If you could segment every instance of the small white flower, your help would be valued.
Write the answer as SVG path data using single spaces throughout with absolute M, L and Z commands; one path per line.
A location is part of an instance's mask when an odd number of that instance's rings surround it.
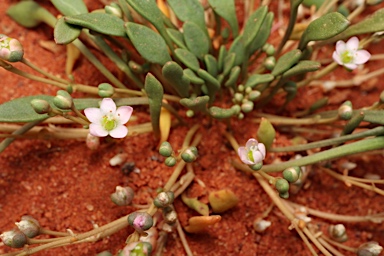
M 116 109 L 116 105 L 111 98 L 104 98 L 101 103 L 99 108 L 88 108 L 83 111 L 91 123 L 89 129 L 90 127 L 90 134 L 94 136 L 100 137 L 104 137 L 108 135 L 114 138 L 122 138 L 126 136 L 129 131 L 125 125 L 130 118 L 133 111 L 133 108 L 129 106 L 123 106 Z
M 345 43 L 346 42 L 340 40 L 336 44 L 336 49 L 333 53 L 332 57 L 339 65 L 343 65 L 345 67 L 350 70 L 356 69 L 358 65 L 366 63 L 369 59 L 370 59 L 371 55 L 368 51 L 364 50 L 358 50 L 359 44 L 359 39 L 356 37 L 352 37 Z
M 266 149 L 264 144 L 262 143 L 258 143 L 257 139 L 250 138 L 247 142 L 245 147 L 239 147 L 238 150 L 238 154 L 242 162 L 248 165 L 254 165 L 260 163 L 265 159 L 266 153 Z

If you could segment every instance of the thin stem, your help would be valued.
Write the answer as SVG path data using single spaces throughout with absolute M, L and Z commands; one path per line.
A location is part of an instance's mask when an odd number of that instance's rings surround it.
M 21 61 L 21 63 L 22 63 L 33 69 L 38 72 L 47 77 L 58 82 L 66 84 L 69 83 L 68 81 L 59 77 L 53 75 L 48 72 L 47 72 L 35 65 L 26 59 L 24 57 Z
M 347 251 L 349 251 L 355 253 L 357 252 L 357 249 L 352 247 L 347 246 L 338 242 L 334 241 L 326 236 L 322 235 L 321 238 L 322 238 L 329 243 L 338 247 Z
M 364 152 L 384 148 L 384 137 L 376 137 L 371 139 L 366 139 L 348 144 L 344 145 L 307 156 L 297 159 L 278 164 L 264 165 L 261 170 L 265 172 L 279 172 L 289 167 L 296 166 L 302 166 L 316 163 L 321 161 L 334 159 L 345 156 Z
M 323 246 L 336 256 L 342 256 L 345 255 L 341 253 L 335 248 L 325 240 L 321 237 L 319 237 L 318 240 Z
M 335 62 L 330 63 L 330 64 L 320 71 L 319 71 L 312 76 L 302 81 L 297 83 L 297 87 L 299 88 L 303 86 L 305 86 L 311 83 L 312 81 L 317 80 L 326 75 L 334 70 L 338 67 L 338 64 Z
M 54 231 L 42 228 L 40 231 L 41 234 L 45 234 L 49 235 L 63 237 L 71 235 L 67 232 L 62 232 Z
M 185 234 L 178 219 L 176 221 L 176 225 L 177 231 L 178 233 L 183 246 L 188 256 L 193 256 L 193 254 L 190 248 L 186 239 Z

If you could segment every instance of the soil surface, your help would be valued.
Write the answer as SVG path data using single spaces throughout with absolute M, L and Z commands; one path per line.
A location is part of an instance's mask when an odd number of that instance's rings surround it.
M 164 159 L 156 150 L 158 142 L 150 132 L 120 140 L 102 139 L 102 146 L 96 151 L 89 150 L 83 140 L 17 140 L 0 155 L 0 232 L 12 229 L 22 215 L 33 215 L 44 228 L 64 232 L 69 229 L 76 233 L 89 231 L 96 225 L 101 226 L 134 211 L 134 207 L 120 207 L 113 204 L 109 198 L 117 185 L 133 187 L 135 193 L 134 204 L 146 204 L 166 182 L 173 170 L 162 163 Z M 311 255 L 297 233 L 288 229 L 290 223 L 275 206 L 267 218 L 272 224 L 264 233 L 258 234 L 253 227 L 253 221 L 270 207 L 271 200 L 254 178 L 233 168 L 230 161 L 238 157 L 223 135 L 226 128 L 225 123 L 217 121 L 211 122 L 201 115 L 189 120 L 191 125 L 195 122 L 201 123 L 202 142 L 198 145 L 199 157 L 194 164 L 195 180 L 187 190 L 189 197 L 197 197 L 201 202 L 208 203 L 208 192 L 226 188 L 230 189 L 241 199 L 236 207 L 222 214 L 222 220 L 203 234 L 187 234 L 187 239 L 194 255 Z M 383 212 L 384 198 L 376 193 L 342 183 L 320 171 L 314 167 L 304 189 L 296 195 L 291 195 L 290 200 L 324 212 L 358 216 Z M 54 47 L 55 52 L 42 47 L 41 42 L 52 42 L 52 29 L 45 25 L 32 29 L 22 28 L 5 15 L 6 8 L 17 1 L 3 0 L 0 6 L 0 32 L 19 39 L 24 46 L 26 58 L 53 74 L 65 77 L 64 69 L 66 56 L 65 47 L 61 46 Z M 364 82 L 357 86 L 324 92 L 320 86 L 302 88 L 294 101 L 289 104 L 284 112 L 287 116 L 304 109 L 323 97 L 329 97 L 328 109 L 335 109 L 346 100 L 351 100 L 355 108 L 367 106 L 377 101 L 384 86 L 382 82 L 384 75 Z M 30 81 L 0 69 L 1 103 L 23 96 L 42 94 L 55 95 L 57 88 L 44 84 Z M 105 250 L 115 253 L 124 247 L 125 240 L 134 229 L 128 228 L 92 244 L 79 244 L 40 252 L 34 255 L 74 255 L 79 256 L 92 255 Z M 346 245 L 356 247 L 365 242 L 373 240 L 384 244 L 384 223 L 346 223 L 348 238 Z M 357 167 L 349 173 L 360 178 L 369 173 L 384 177 L 383 152 L 360 157 L 354 156 L 343 159 L 356 163 Z M 83 57 L 75 67 L 74 75 L 77 82 L 96 86 L 107 80 Z M 242 120 L 231 119 L 232 132 L 240 144 L 244 144 L 250 137 L 255 137 L 258 125 L 250 121 L 251 115 Z M 110 167 L 109 160 L 120 151 L 128 154 L 127 161 L 134 162 L 139 171 L 125 175 L 119 167 Z M 186 255 L 177 234 L 170 233 L 163 255 Z M 189 127 L 177 126 L 172 128 L 169 140 L 174 149 L 180 148 Z M 177 199 L 174 204 L 182 226 L 186 226 L 189 218 L 198 214 Z M 129 122 L 128 126 L 149 121 L 148 109 L 144 107 L 136 107 L 133 114 L 138 118 Z M 273 146 L 286 146 L 294 135 L 277 127 L 277 136 Z M 351 79 L 356 72 L 348 72 L 339 66 L 333 76 L 325 79 Z M 287 160 L 294 155 L 269 153 L 264 164 L 280 160 Z M 364 69 L 372 71 L 384 66 L 384 60 L 375 60 L 365 65 Z M 314 217 L 312 221 L 318 225 L 320 230 L 326 230 L 330 222 Z M 265 112 L 271 112 L 283 103 L 278 98 L 265 108 Z M 383 53 L 382 43 L 371 45 L 368 49 L 373 54 Z M 340 170 L 341 160 L 329 163 L 333 169 Z M 279 36 L 276 32 L 270 42 L 276 46 L 279 41 Z M 310 141 L 320 136 L 306 132 L 305 137 Z M 15 251 L 5 246 L 0 246 L 0 253 Z M 101 8 L 102 4 L 95 0 L 90 9 Z M 57 14 L 47 1 L 38 1 L 51 10 Z M 331 56 L 333 49 L 327 48 L 321 54 Z M 27 70 L 23 65 L 16 63 L 16 67 Z M 369 7 L 365 14 L 372 12 L 375 8 Z M 97 57 L 102 55 L 93 49 Z

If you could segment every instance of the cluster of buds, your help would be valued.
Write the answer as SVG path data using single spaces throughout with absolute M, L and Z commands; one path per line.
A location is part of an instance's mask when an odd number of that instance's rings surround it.
M 16 248 L 20 248 L 24 247 L 24 245 L 28 243 L 28 238 L 32 238 L 40 234 L 41 230 L 40 224 L 37 220 L 30 216 L 22 216 L 21 221 L 16 223 L 17 228 L 16 228 L 12 230 L 3 232 L 0 236 L 4 244 L 10 247 Z
M 160 145 L 159 152 L 162 156 L 166 157 L 165 162 L 164 160 L 165 165 L 169 166 L 170 167 L 174 166 L 177 162 L 177 159 L 173 150 L 172 147 L 169 142 L 165 141 Z M 188 163 L 190 163 L 196 160 L 198 156 L 198 151 L 196 147 L 192 146 L 187 148 L 180 155 L 182 160 Z
M 11 38 L 5 35 L 1 34 L 0 35 L 0 59 L 2 59 L 11 62 L 17 62 L 22 60 L 23 58 L 24 52 L 23 48 L 21 44 L 17 39 Z

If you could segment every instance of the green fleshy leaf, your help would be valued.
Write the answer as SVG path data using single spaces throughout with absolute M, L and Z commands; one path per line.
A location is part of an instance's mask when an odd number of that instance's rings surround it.
M 11 6 L 7 11 L 7 15 L 8 15 L 15 21 L 19 24 L 27 28 L 32 28 L 37 26 L 45 20 L 42 19 L 43 15 L 47 19 L 46 22 L 53 26 L 56 20 L 56 18 L 49 12 L 34 1 L 23 1 Z
M 200 59 L 203 59 L 204 55 L 208 53 L 210 41 L 208 37 L 199 27 L 199 26 L 192 22 L 188 21 L 183 24 L 183 30 L 184 40 L 187 47 L 190 51 L 191 52 Z
M 348 38 L 356 35 L 363 34 L 379 32 L 384 31 L 384 9 L 382 8 L 381 8 L 374 13 L 358 23 L 350 26 L 344 32 L 340 34 L 337 38 Z
M 274 128 L 273 126 L 267 118 L 262 117 L 257 133 L 257 139 L 259 142 L 264 144 L 268 152 L 269 148 L 270 149 L 275 138 L 276 133 Z
M 230 87 L 234 88 L 241 72 L 241 68 L 238 66 L 236 66 L 232 68 L 229 74 L 228 80 L 226 81 L 225 85 L 226 87 Z
M 167 61 L 171 61 L 171 58 L 168 52 L 167 46 L 163 38 L 158 34 L 149 28 L 145 26 L 127 21 L 126 26 L 126 31 L 128 36 L 132 43 L 143 58 L 152 63 L 156 63 L 162 65 L 164 65 Z
M 185 76 L 189 79 L 192 84 L 201 85 L 202 85 L 206 82 L 204 80 L 199 77 L 190 69 L 185 69 L 183 70 L 184 76 Z
M 208 91 L 208 95 L 210 98 L 210 103 L 212 103 L 214 101 L 216 92 L 219 91 L 220 87 L 220 84 L 216 78 L 209 74 L 206 70 L 200 69 L 197 72 L 198 76 L 205 80 Z
M 177 64 L 176 62 L 170 61 L 165 64 L 162 68 L 162 73 L 165 79 L 167 79 L 173 87 L 176 90 L 180 97 L 185 98 L 189 97 L 189 90 L 190 80 L 184 74 L 182 67 Z
M 277 61 L 275 66 L 272 71 L 271 74 L 276 77 L 276 76 L 280 75 L 289 69 L 298 62 L 302 54 L 302 53 L 300 50 L 296 49 L 286 53 L 280 57 Z
M 52 3 L 55 7 L 57 9 L 64 15 L 67 16 L 71 15 L 75 15 L 79 14 L 88 13 L 88 11 L 87 7 L 83 1 L 81 0 L 51 0 Z
M 218 72 L 221 72 L 223 70 L 224 64 L 225 59 L 227 55 L 227 51 L 225 45 L 221 45 L 219 50 L 218 61 Z
M 235 108 L 224 109 L 219 107 L 213 106 L 209 108 L 209 112 L 211 116 L 217 119 L 226 119 L 231 117 L 237 114 L 237 112 L 235 109 Z
M 184 22 L 189 21 L 193 22 L 194 23 L 199 26 L 206 35 L 208 35 L 208 34 L 205 22 L 204 8 L 203 7 L 198 0 L 168 0 L 167 2 L 168 4 L 176 15 L 178 19 Z
M 179 31 L 175 29 L 168 28 L 167 31 L 168 34 L 172 41 L 180 48 L 187 49 L 187 46 L 185 44 L 184 38 L 182 33 Z
M 178 48 L 180 49 L 175 49 L 175 54 L 178 59 L 187 67 L 196 72 L 200 69 L 199 61 L 198 60 L 194 54 L 189 51 L 185 49 L 182 49 Z
M 244 61 L 245 53 L 245 49 L 244 44 L 242 38 L 242 36 L 240 35 L 234 40 L 228 52 L 228 54 L 234 53 L 235 55 L 235 60 L 234 65 L 237 66 L 243 63 Z
M 54 29 L 54 39 L 57 45 L 58 44 L 69 44 L 80 36 L 81 30 L 82 28 L 77 26 L 71 25 L 67 23 L 64 21 L 64 17 L 61 17 L 57 22 Z
M 258 33 L 253 41 L 249 47 L 250 49 L 250 54 L 252 54 L 257 50 L 261 48 L 262 48 L 269 38 L 273 23 L 274 15 L 274 13 L 270 12 L 266 15 L 266 16 L 262 24 Z
M 370 123 L 384 125 L 384 110 L 364 110 L 364 115 L 365 113 L 364 120 L 365 121 Z M 354 115 L 357 112 L 359 111 L 354 111 Z
M 311 22 L 303 33 L 298 48 L 302 50 L 307 46 L 308 42 L 313 41 L 325 40 L 333 37 L 339 34 L 345 30 L 350 23 L 343 15 L 337 12 L 332 12 L 325 15 Z
M 180 104 L 194 111 L 195 112 L 207 112 L 207 105 L 209 101 L 209 96 L 205 95 L 206 96 L 201 96 L 194 98 L 186 98 L 179 100 Z
M 200 214 L 204 216 L 208 216 L 209 214 L 209 209 L 208 205 L 201 202 L 196 198 L 189 198 L 183 193 L 181 197 L 183 202 L 190 208 L 196 211 Z
M 245 24 L 245 25 L 243 33 L 243 38 L 245 47 L 248 48 L 250 45 L 255 39 L 267 14 L 268 9 L 267 6 L 263 6 L 259 8 L 248 18 L 248 19 Z
M 230 53 L 225 57 L 223 69 L 223 74 L 224 76 L 228 75 L 231 70 L 235 65 L 236 55 L 235 53 Z
M 307 60 L 302 60 L 304 61 L 301 61 L 296 65 L 291 68 L 284 73 L 283 72 L 283 77 L 286 78 L 298 75 L 307 73 L 308 72 L 312 72 L 318 70 L 321 66 L 321 64 L 319 62 Z
M 236 15 L 235 4 L 233 0 L 207 0 L 214 11 L 216 13 L 225 20 L 226 20 L 231 28 L 233 36 L 233 38 L 237 37 L 238 35 L 239 30 L 237 17 Z
M 209 54 L 208 54 L 204 56 L 204 61 L 208 72 L 214 77 L 215 77 L 219 74 L 218 73 L 217 61 L 215 57 Z
M 323 4 L 325 0 L 305 0 L 301 2 L 303 3 L 302 4 L 305 6 L 309 8 L 310 7 L 313 5 L 317 8 L 315 9 L 318 10 L 322 4 Z
M 124 25 L 124 21 L 121 19 L 113 15 L 105 13 L 84 13 L 86 14 L 81 14 L 73 16 L 68 16 L 64 17 L 65 22 L 70 24 L 79 26 L 84 27 L 102 34 L 108 35 L 115 36 L 125 37 L 126 35 Z
M 152 125 L 155 136 L 158 137 L 160 136 L 160 117 L 163 95 L 163 87 L 161 83 L 150 73 L 148 73 L 145 79 L 145 91 L 148 97 L 149 103 L 149 107 Z
M 254 88 L 256 85 L 261 84 L 268 83 L 274 80 L 274 76 L 270 74 L 252 74 L 247 80 L 245 84 L 245 88 L 246 87 Z

